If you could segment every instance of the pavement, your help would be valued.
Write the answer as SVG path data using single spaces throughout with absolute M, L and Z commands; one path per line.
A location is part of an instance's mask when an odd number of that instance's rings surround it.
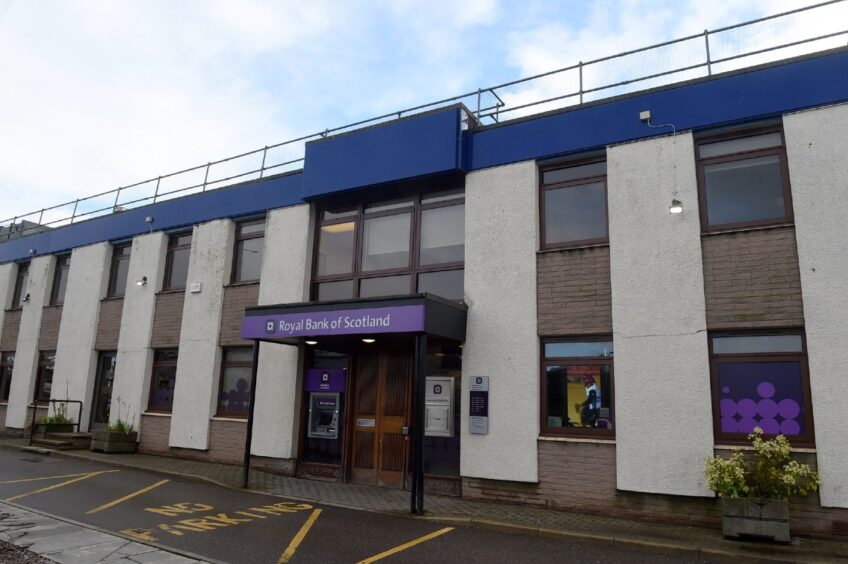
M 458 526 L 465 526 L 542 538 L 584 541 L 611 546 L 641 547 L 697 558 L 720 558 L 743 559 L 747 562 L 848 562 L 848 542 L 808 538 L 795 538 L 791 545 L 725 540 L 718 529 L 662 524 L 519 505 L 471 500 L 430 494 L 425 497 L 425 515 L 415 518 Z M 248 489 L 257 492 L 331 506 L 389 514 L 409 516 L 409 493 L 404 491 L 315 480 L 305 480 L 252 470 Z M 54 455 L 98 462 L 118 467 L 144 470 L 181 478 L 209 482 L 231 489 L 241 489 L 243 478 L 242 467 L 143 454 L 107 454 L 75 450 L 53 452 Z M 19 439 L 0 440 L 0 447 L 20 449 L 27 442 Z

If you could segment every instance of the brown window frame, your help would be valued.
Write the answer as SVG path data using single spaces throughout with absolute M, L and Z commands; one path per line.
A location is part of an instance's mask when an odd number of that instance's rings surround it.
M 33 396 L 33 405 L 41 405 L 45 404 L 50 400 L 49 396 L 45 398 L 41 394 L 42 389 L 44 382 L 45 373 L 49 366 L 49 364 L 46 357 L 51 356 L 53 357 L 53 365 L 51 369 L 54 371 L 54 378 L 55 376 L 55 363 L 56 351 L 39 351 L 35 388 Z M 51 379 L 51 394 L 52 392 L 52 387 L 53 379 Z
M 700 219 L 703 233 L 720 232 L 759 227 L 785 225 L 794 223 L 794 215 L 786 149 L 785 136 L 782 125 L 772 125 L 709 136 L 695 138 L 695 153 L 697 174 L 699 209 Z M 784 203 L 784 217 L 777 218 L 728 223 L 713 225 L 709 224 L 705 175 L 704 166 L 751 159 L 774 155 L 779 157 Z M 780 133 L 781 144 L 773 147 L 739 152 L 715 157 L 700 158 L 700 146 L 706 144 L 758 136 L 770 133 Z
M 221 359 L 221 374 L 219 380 L 219 385 L 216 416 L 229 418 L 244 419 L 248 418 L 248 411 L 241 412 L 237 411 L 228 411 L 221 408 L 224 383 L 224 373 L 226 368 L 253 368 L 252 356 L 250 361 L 227 361 L 227 352 L 240 351 L 252 352 L 252 347 L 223 347 Z M 254 385 L 251 380 L 250 387 Z
M 71 262 L 71 253 L 65 253 L 67 254 L 57 255 L 51 292 L 49 305 L 54 306 L 63 305 L 66 290 Z M 62 276 L 65 276 L 65 286 L 62 290 L 60 286 Z
M 815 438 L 814 421 L 809 374 L 806 337 L 805 330 L 790 329 L 747 330 L 739 331 L 712 331 L 708 333 L 708 347 L 710 366 L 710 378 L 713 427 L 715 444 L 749 446 L 750 442 L 745 433 L 723 433 L 721 429 L 720 396 L 718 388 L 718 365 L 723 358 L 737 363 L 779 361 L 796 361 L 800 364 L 802 383 L 802 391 L 804 395 L 804 409 L 806 434 L 790 439 L 794 447 L 815 447 Z M 773 336 L 778 335 L 796 335 L 801 337 L 802 353 L 784 352 L 770 353 L 726 353 L 716 354 L 713 350 L 713 338 L 718 337 L 740 337 Z M 771 438 L 775 435 L 763 435 L 767 438 Z
M 260 278 L 241 280 L 237 279 L 237 268 L 239 255 L 242 248 L 240 244 L 242 241 L 260 238 L 264 239 L 266 226 L 266 217 L 264 217 L 240 221 L 236 226 L 236 231 L 234 245 L 230 283 L 235 284 L 258 282 Z M 254 233 L 246 235 L 242 235 L 242 229 L 248 226 L 259 225 L 260 223 L 263 227 L 261 233 Z M 264 260 L 264 248 L 262 260 Z
M 606 155 L 588 158 L 575 160 L 554 165 L 541 166 L 539 172 L 539 212 L 540 246 L 542 250 L 548 250 L 578 248 L 589 246 L 609 244 L 609 222 L 607 174 L 585 177 L 567 181 L 548 184 L 544 184 L 544 174 L 551 171 L 607 162 Z M 600 182 L 603 184 L 604 194 L 604 204 L 605 237 L 553 243 L 548 243 L 546 239 L 546 225 L 545 200 L 546 192 L 567 188 L 579 187 Z
M 117 281 L 117 274 L 119 265 L 124 261 L 129 261 L 131 257 L 132 242 L 126 242 L 128 243 L 114 244 L 112 253 L 109 283 L 107 297 L 112 298 L 124 297 L 126 292 L 126 287 L 119 289 L 116 287 Z M 125 255 L 121 252 L 129 247 L 130 253 Z M 129 276 L 126 283 L 129 284 Z
M 586 336 L 547 337 L 540 339 L 540 432 L 543 437 L 558 437 L 587 438 L 614 441 L 617 426 L 615 402 L 615 395 L 614 356 L 606 357 L 545 357 L 545 344 L 564 342 L 570 343 L 614 341 L 612 335 L 592 335 Z M 564 364 L 573 365 L 606 365 L 609 371 L 610 383 L 610 418 L 613 424 L 613 429 L 596 428 L 549 427 L 547 414 L 548 398 L 546 367 L 553 365 L 555 366 Z
M 424 210 L 455 206 L 465 206 L 465 188 L 455 187 L 433 191 L 421 192 L 410 195 L 388 199 L 382 198 L 363 202 L 356 205 L 328 207 L 320 208 L 315 228 L 315 243 L 313 253 L 311 295 L 313 300 L 317 300 L 319 284 L 327 282 L 352 281 L 353 287 L 352 299 L 359 298 L 361 280 L 401 275 L 410 275 L 409 293 L 416 293 L 418 286 L 418 275 L 423 273 L 464 270 L 464 260 L 428 265 L 420 265 L 420 244 L 422 221 L 421 217 Z M 411 213 L 409 259 L 406 266 L 372 271 L 363 271 L 361 267 L 362 258 L 365 220 L 404 214 Z M 354 222 L 354 244 L 352 269 L 349 273 L 317 276 L 321 227 Z M 405 200 L 412 201 L 409 205 L 393 209 L 374 212 L 368 212 L 366 207 L 386 205 Z M 422 199 L 426 199 L 440 193 L 459 194 L 456 198 L 438 202 L 422 203 Z M 330 219 L 323 219 L 326 212 L 337 214 L 352 212 L 352 214 Z
M 7 402 L 9 399 L 13 371 L 15 359 L 15 351 L 6 351 L 4 352 L 0 352 L 0 402 Z M 7 357 L 11 357 L 11 362 L 7 362 Z
M 153 395 L 154 397 L 155 373 L 157 368 L 168 368 L 173 367 L 174 371 L 174 383 L 176 383 L 176 373 L 179 355 L 179 348 L 172 347 L 166 348 L 158 348 L 153 350 L 153 361 L 151 369 L 151 374 L 147 407 L 146 412 L 155 413 L 172 413 L 173 409 L 173 398 L 171 404 L 168 408 L 164 408 L 152 405 Z M 170 351 L 177 351 L 177 360 L 156 360 L 157 353 L 162 352 L 167 352 Z
M 18 264 L 15 287 L 13 295 L 12 309 L 18 309 L 22 308 L 22 301 L 25 297 L 26 287 L 26 283 L 29 274 L 30 262 L 23 262 Z
M 179 250 L 189 249 L 189 255 L 193 241 L 193 231 L 183 231 L 170 234 L 168 244 L 166 259 L 165 276 L 163 284 L 163 291 L 168 291 L 185 290 L 187 284 L 187 280 L 180 286 L 172 285 L 172 279 L 171 281 L 174 253 Z M 188 244 L 177 244 L 176 241 L 185 236 L 189 236 L 190 240 Z

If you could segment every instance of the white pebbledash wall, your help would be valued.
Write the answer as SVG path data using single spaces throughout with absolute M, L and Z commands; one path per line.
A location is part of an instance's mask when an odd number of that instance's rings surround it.
M 196 226 L 193 233 L 180 335 L 179 352 L 170 431 L 169 446 L 205 450 L 209 444 L 210 417 L 216 412 L 221 362 L 221 350 L 218 345 L 225 284 L 229 283 L 231 270 L 234 239 L 234 223 L 229 220 L 217 220 Z M 200 284 L 200 292 L 191 291 L 191 284 Z
M 784 127 L 793 203 L 804 309 L 810 385 L 812 398 L 818 466 L 822 479 L 820 494 L 821 504 L 826 507 L 848 508 L 848 434 L 845 429 L 848 412 L 848 388 L 845 377 L 848 354 L 848 214 L 848 106 L 844 104 L 784 116 Z
M 612 311 L 614 330 L 617 488 L 641 492 L 695 496 L 710 496 L 704 477 L 704 461 L 714 452 L 700 227 L 692 135 L 688 133 L 612 147 L 608 150 L 608 194 Z M 670 215 L 668 209 L 673 197 L 683 201 L 684 214 Z
M 22 295 L 29 294 L 30 298 L 23 306 L 15 355 L 15 362 L 6 417 L 6 428 L 22 429 L 30 423 L 27 419 L 28 406 L 33 400 L 39 356 L 38 344 L 43 311 L 43 307 L 47 304 L 51 287 L 48 282 L 52 280 L 56 261 L 54 256 L 42 256 L 31 260 L 27 283 Z
M 257 374 L 255 415 L 251 451 L 253 455 L 289 459 L 296 458 L 298 440 L 297 434 L 300 418 L 300 387 L 299 348 L 287 345 L 262 343 Z M 302 302 L 308 300 L 309 277 L 311 260 L 310 237 L 310 205 L 299 205 L 270 211 L 267 216 L 259 296 L 259 305 Z
M 537 442 L 539 431 L 539 343 L 537 336 L 536 257 L 538 236 L 537 187 L 537 165 L 531 161 L 471 173 L 466 178 L 465 213 L 465 293 L 468 306 L 467 339 L 463 351 L 461 450 L 461 476 L 528 482 L 538 482 Z M 481 376 L 490 376 L 489 435 L 470 435 L 468 427 L 468 401 L 471 378 Z
M 151 339 L 157 292 L 162 288 L 166 255 L 167 235 L 163 232 L 156 232 L 133 238 L 126 293 L 124 299 L 111 403 L 110 419 L 112 423 L 120 416 L 133 422 L 138 430 L 141 424 L 140 414 L 146 409 L 148 402 L 152 365 Z M 141 287 L 135 283 L 143 278 L 147 277 L 147 284 Z
M 17 271 L 17 265 L 13 263 L 0 264 L 0 335 L 1 337 L 4 324 L 6 310 L 10 308 L 13 297 Z
M 57 344 L 51 399 L 69 399 L 83 402 L 83 408 L 80 414 L 80 429 L 87 430 L 91 410 L 90 405 L 96 372 L 97 354 L 95 343 L 99 318 L 100 301 L 106 294 L 109 277 L 110 260 L 112 246 L 104 242 L 75 249 L 72 253 Z M 76 420 L 78 405 L 68 405 L 68 415 Z

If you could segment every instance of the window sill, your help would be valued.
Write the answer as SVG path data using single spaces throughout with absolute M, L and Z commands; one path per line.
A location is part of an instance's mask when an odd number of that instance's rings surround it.
M 168 417 L 169 419 L 172 415 L 172 413 L 168 412 L 145 411 L 142 415 L 143 416 L 164 417 Z
M 234 287 L 240 287 L 245 286 L 258 285 L 260 282 L 260 280 L 251 280 L 253 281 L 234 282 L 227 284 L 224 285 L 225 288 Z
M 232 422 L 247 423 L 247 417 L 241 418 L 237 417 L 217 416 L 218 415 L 211 417 L 211 421 L 225 421 Z
M 574 443 L 585 443 L 600 444 L 615 445 L 616 442 L 615 438 L 592 438 L 576 437 L 542 436 L 540 435 L 536 440 L 541 441 Z
M 121 300 L 125 298 L 125 296 L 108 296 L 101 299 L 101 302 L 110 301 L 114 301 Z
M 597 243 L 581 245 L 560 247 L 536 250 L 536 254 L 545 254 L 559 252 L 564 252 L 569 251 L 590 249 L 595 248 L 608 248 L 610 245 L 609 242 Z
M 794 222 L 783 222 L 774 224 L 729 228 L 712 231 L 706 231 L 702 232 L 702 237 L 708 237 L 710 236 L 744 232 L 769 230 L 783 228 L 794 227 Z
M 48 304 L 42 307 L 45 309 L 61 309 L 63 306 L 63 304 Z
M 724 451 L 738 450 L 745 451 L 754 451 L 753 447 L 748 445 L 718 445 L 718 444 L 714 446 L 714 450 L 719 451 L 719 450 Z M 796 453 L 816 453 L 817 451 L 815 447 L 795 447 L 791 447 L 791 452 Z
M 18 311 L 22 311 L 23 309 L 23 307 L 15 307 L 11 308 L 4 310 L 6 313 Z
M 177 289 L 174 289 L 162 290 L 156 293 L 156 295 L 175 294 L 183 293 L 183 295 L 186 291 L 186 288 L 181 288 Z

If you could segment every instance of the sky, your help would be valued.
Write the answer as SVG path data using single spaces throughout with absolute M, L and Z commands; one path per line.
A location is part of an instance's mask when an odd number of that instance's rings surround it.
M 356 121 L 645 46 L 816 3 L 812 0 L 520 0 L 217 1 L 159 0 L 0 0 L 0 226 L 7 218 Z M 757 47 L 833 31 L 848 20 L 848 1 L 818 10 L 819 18 L 800 17 L 714 38 L 713 59 L 741 45 Z M 583 79 L 595 85 L 702 58 L 702 38 L 653 55 L 591 67 Z M 499 91 L 510 106 L 573 91 L 574 72 Z M 258 165 L 258 155 L 215 168 L 213 178 Z M 161 183 L 165 191 L 202 181 L 203 169 Z M 149 194 L 152 183 L 125 192 L 122 203 Z M 297 148 L 285 148 L 270 157 L 278 162 L 299 156 Z M 541 106 L 505 115 L 511 118 L 548 108 Z M 72 206 L 46 213 L 48 220 L 64 215 Z M 846 35 L 816 48 L 846 44 Z

